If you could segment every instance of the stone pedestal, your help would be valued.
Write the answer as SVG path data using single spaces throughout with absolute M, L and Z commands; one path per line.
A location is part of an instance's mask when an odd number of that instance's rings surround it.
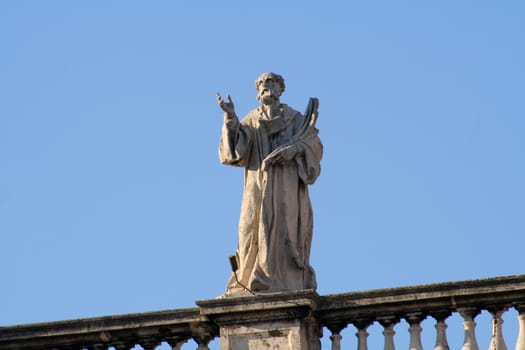
M 208 318 L 220 327 L 220 350 L 260 350 L 264 349 L 281 350 L 320 350 L 320 343 L 321 329 L 314 315 L 318 302 L 319 297 L 314 291 L 303 291 L 241 296 L 227 296 L 205 301 L 196 301 L 202 315 Z

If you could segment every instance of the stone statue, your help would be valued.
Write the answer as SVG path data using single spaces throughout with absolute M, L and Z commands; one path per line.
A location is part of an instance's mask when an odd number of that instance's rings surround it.
M 315 273 L 309 262 L 313 225 L 313 215 L 307 186 L 313 183 L 319 175 L 323 148 L 316 127 L 318 99 L 311 98 L 304 116 L 299 112 L 280 102 L 280 97 L 285 89 L 284 79 L 276 73 L 264 73 L 255 82 L 258 101 L 262 104 L 240 121 L 236 115 L 233 102 L 230 96 L 225 100 L 217 93 L 217 101 L 224 114 L 224 121 L 219 148 L 220 161 L 224 164 L 245 168 L 244 189 L 239 226 L 238 248 L 236 254 L 238 269 L 231 277 L 227 286 L 227 294 L 241 292 L 246 288 L 258 292 L 269 292 L 316 289 Z

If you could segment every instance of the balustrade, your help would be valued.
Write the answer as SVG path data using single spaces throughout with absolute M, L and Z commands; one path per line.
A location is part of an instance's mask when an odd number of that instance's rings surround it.
M 525 297 L 525 275 L 491 279 L 448 283 L 362 292 L 328 296 L 320 312 L 323 318 L 331 322 L 334 317 L 340 324 L 343 319 L 353 324 L 353 318 L 366 316 L 383 326 L 384 350 L 395 350 L 395 326 L 400 319 L 404 319 L 408 324 L 409 340 L 408 350 L 423 350 L 421 336 L 422 330 L 420 324 L 428 315 L 436 319 L 435 330 L 436 334 L 434 350 L 450 350 L 446 333 L 447 328 L 446 319 L 455 313 L 463 317 L 464 339 L 461 350 L 479 350 L 476 334 L 476 317 L 483 309 L 492 315 L 492 330 L 486 329 L 491 335 L 488 350 L 507 350 L 503 333 L 503 314 L 512 306 L 518 311 L 519 332 L 515 350 L 525 350 L 525 306 L 522 301 Z M 358 350 L 366 349 L 366 337 L 360 336 L 361 329 L 356 325 L 358 329 Z M 339 336 L 337 340 L 338 344 L 344 344 L 344 340 Z
M 447 338 L 447 319 L 452 316 L 463 318 L 464 343 L 452 346 L 464 350 L 479 350 L 476 330 L 489 337 L 488 350 L 507 350 L 503 329 L 503 315 L 511 309 L 517 310 L 517 337 L 514 350 L 525 350 L 525 275 L 480 280 L 446 283 L 319 296 L 313 292 L 294 292 L 295 299 L 279 299 L 280 307 L 272 309 L 272 317 L 281 319 L 288 316 L 306 318 L 317 338 L 321 334 L 315 327 L 326 327 L 330 333 L 328 337 L 332 350 L 349 349 L 342 333 L 350 325 L 356 328 L 357 350 L 368 350 L 369 327 L 375 323 L 383 327 L 384 350 L 396 350 L 396 332 L 408 324 L 408 350 L 423 350 L 422 333 L 430 331 L 435 332 L 434 350 L 450 350 Z M 189 349 L 194 342 L 193 349 L 208 350 L 210 341 L 220 335 L 221 322 L 235 322 L 236 316 L 217 314 L 213 317 L 203 312 L 206 301 L 198 303 L 200 307 L 196 308 L 55 322 L 4 327 L 0 327 L 0 350 L 106 350 L 110 349 L 129 350 L 138 344 L 145 350 L 155 350 L 161 343 L 168 344 L 174 350 Z M 268 305 L 276 305 L 275 296 L 245 296 L 251 304 L 249 313 L 244 314 L 246 318 L 265 318 L 266 309 L 257 310 L 259 300 L 266 301 Z M 491 315 L 491 326 L 476 329 L 476 319 L 483 311 L 486 316 Z M 432 323 L 435 319 L 434 330 L 422 330 Z M 243 308 L 235 306 L 235 312 L 244 313 Z

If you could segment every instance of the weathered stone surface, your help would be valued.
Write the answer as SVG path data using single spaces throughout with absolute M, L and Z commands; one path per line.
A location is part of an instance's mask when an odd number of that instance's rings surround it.
M 195 327 L 207 328 L 210 335 L 218 337 L 219 331 L 215 324 L 209 322 L 201 316 L 197 308 L 184 309 L 91 318 L 44 323 L 38 323 L 18 326 L 0 327 L 0 350 L 18 350 L 65 349 L 86 347 L 101 344 L 113 345 L 119 348 L 130 348 L 141 342 L 149 342 L 153 339 L 162 339 L 168 341 L 175 339 L 181 341 L 191 338 Z
M 301 350 L 314 349 L 310 344 L 307 333 L 300 321 L 296 321 L 265 323 L 255 323 L 248 326 L 243 326 L 225 327 L 221 329 L 221 350 L 263 350 L 267 349 L 278 350 Z
M 285 350 L 320 350 L 320 325 L 314 314 L 319 302 L 319 297 L 313 290 L 308 291 L 273 293 L 255 296 L 232 297 L 196 302 L 201 309 L 201 314 L 206 316 L 220 327 L 221 350 L 262 350 L 266 349 Z
M 509 305 L 514 304 L 521 300 L 525 300 L 525 275 L 512 276 L 455 282 L 451 282 L 384 289 L 321 296 L 321 303 L 318 310 L 319 317 L 325 322 L 329 323 L 333 320 L 339 322 L 343 321 L 349 323 L 356 319 L 362 318 L 375 319 L 417 312 L 422 312 L 427 314 L 452 312 L 472 307 L 479 308 L 480 304 L 490 308 L 496 300 L 500 304 Z
M 245 324 L 253 322 L 271 322 L 299 318 L 303 318 L 309 315 L 318 308 L 319 300 L 319 295 L 312 290 L 304 290 L 306 291 L 274 293 L 252 296 L 252 295 L 237 297 L 218 298 L 210 300 L 197 301 L 196 303 L 199 307 L 202 315 L 205 316 L 220 326 L 236 324 Z
M 223 164 L 245 168 L 243 197 L 239 225 L 239 242 L 236 257 L 239 269 L 231 277 L 227 286 L 227 293 L 234 293 L 247 289 L 254 291 L 282 291 L 316 289 L 315 273 L 309 261 L 313 227 L 313 215 L 307 187 L 314 182 L 320 174 L 320 162 L 322 155 L 322 146 L 316 127 L 318 99 L 312 98 L 304 115 L 279 101 L 285 87 L 283 77 L 273 73 L 264 73 L 256 80 L 257 96 L 262 105 L 252 111 L 240 122 L 229 95 L 226 102 L 217 94 L 218 105 L 224 112 L 224 121 L 219 149 L 219 158 Z

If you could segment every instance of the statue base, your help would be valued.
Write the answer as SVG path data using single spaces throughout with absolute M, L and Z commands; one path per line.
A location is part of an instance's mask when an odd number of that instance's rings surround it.
M 319 297 L 313 290 L 261 294 L 248 296 L 226 295 L 216 299 L 196 302 L 200 309 L 202 315 L 207 317 L 220 327 L 220 350 L 258 350 L 262 349 L 285 350 L 320 350 L 321 328 L 313 314 L 317 307 Z

